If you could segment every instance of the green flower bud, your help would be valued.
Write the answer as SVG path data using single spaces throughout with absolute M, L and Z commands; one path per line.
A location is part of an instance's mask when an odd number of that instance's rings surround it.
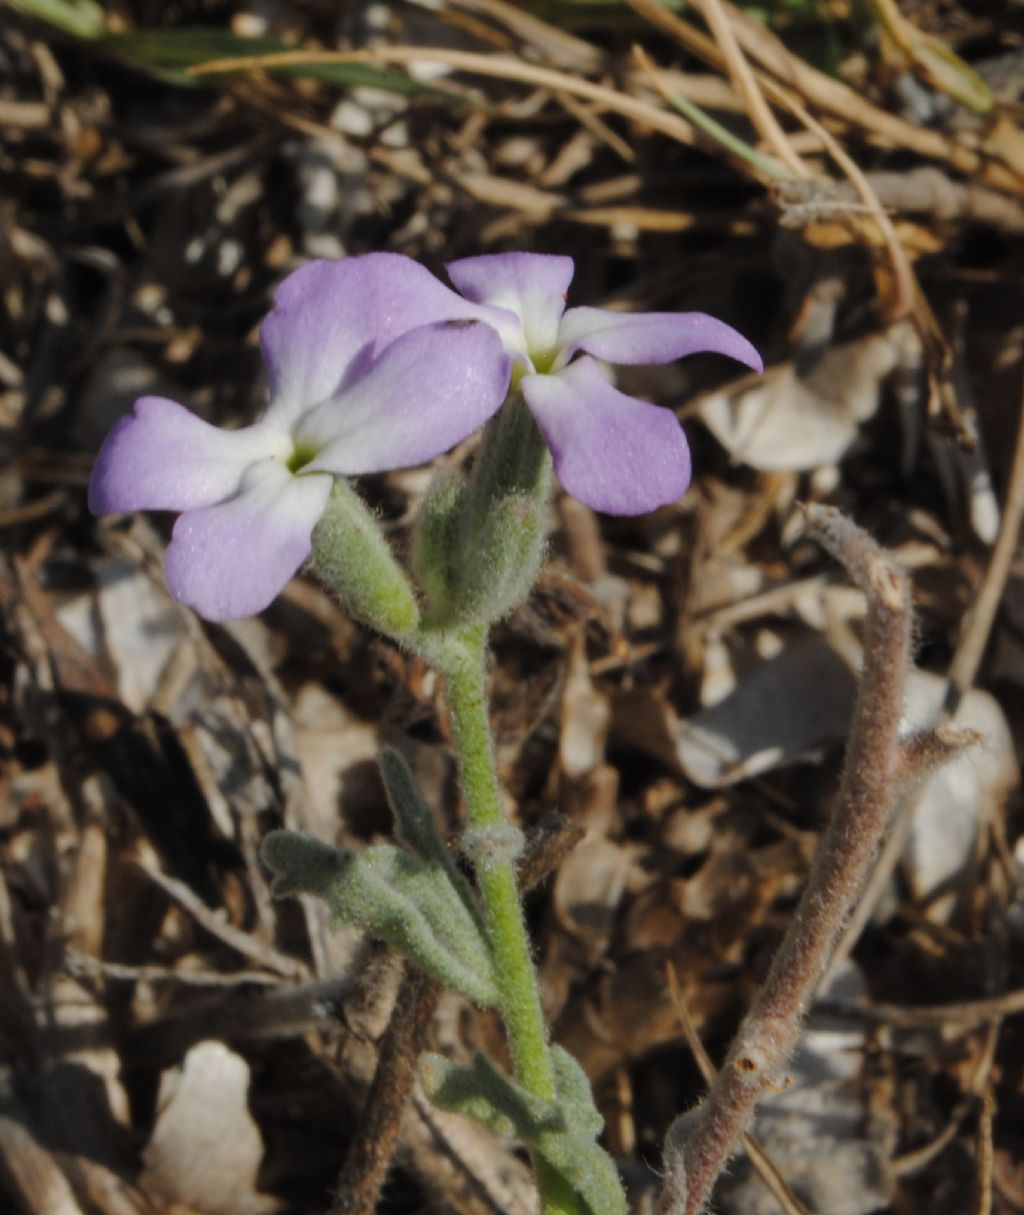
M 337 477 L 325 512 L 313 531 L 312 566 L 319 577 L 354 617 L 397 640 L 408 639 L 419 625 L 419 609 L 410 582 L 397 561 L 377 521 L 362 500 L 345 480 Z
M 552 463 L 543 440 L 520 395 L 511 398 L 488 425 L 468 483 L 464 486 L 446 479 L 431 491 L 422 511 L 414 551 L 415 571 L 431 602 L 428 624 L 435 629 L 458 629 L 494 623 L 525 599 L 536 580 L 545 554 Z
M 465 481 L 458 473 L 449 473 L 435 479 L 419 512 L 414 530 L 411 558 L 413 572 L 426 595 L 431 619 L 446 620 L 452 615 L 455 599 L 453 592 L 455 577 L 453 561 L 458 549 L 460 516 L 464 507 Z

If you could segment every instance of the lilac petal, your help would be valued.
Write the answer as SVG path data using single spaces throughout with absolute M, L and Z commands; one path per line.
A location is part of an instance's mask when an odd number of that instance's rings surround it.
M 479 256 L 448 263 L 447 270 L 457 289 L 474 302 L 512 312 L 520 318 L 527 349 L 532 355 L 554 353 L 558 340 L 558 326 L 565 307 L 565 298 L 575 269 L 571 257 L 523 253 L 510 253 Z
M 559 336 L 563 359 L 567 361 L 580 350 L 611 363 L 631 364 L 664 363 L 699 352 L 713 352 L 728 356 L 759 372 L 764 369 L 761 357 L 749 341 L 724 322 L 703 313 L 624 313 L 588 307 L 570 309 L 562 319 Z
M 325 507 L 333 485 L 331 476 L 295 476 L 276 460 L 267 460 L 248 470 L 238 495 L 220 504 L 183 514 L 175 524 L 165 563 L 167 582 L 175 598 L 209 620 L 220 621 L 257 614 L 272 601 L 311 553 L 311 534 Z
M 557 374 L 525 376 L 521 384 L 524 397 L 554 457 L 555 473 L 568 492 L 595 510 L 622 515 L 643 514 L 680 497 L 690 482 L 690 457 L 686 439 L 672 411 L 637 400 L 618 391 L 605 379 L 595 362 L 584 356 Z
M 462 322 L 422 327 L 398 339 L 385 350 L 363 378 L 346 389 L 336 400 L 326 402 L 303 420 L 296 437 L 299 446 L 308 445 L 319 452 L 306 470 L 352 475 L 424 463 L 459 442 L 493 416 L 505 398 L 511 365 L 494 330 L 484 323 Z
M 399 254 L 375 253 L 334 262 L 318 261 L 305 265 L 282 282 L 275 295 L 275 308 L 262 324 L 261 345 L 270 380 L 271 408 L 268 414 L 282 427 L 290 427 L 301 413 L 337 393 L 347 379 L 394 339 L 421 325 L 454 319 L 477 319 L 481 310 L 463 299 L 416 262 Z
M 142 509 L 190 510 L 216 503 L 235 492 L 247 467 L 266 456 L 287 457 L 292 447 L 287 437 L 264 423 L 231 432 L 214 427 L 175 402 L 157 397 L 144 397 L 136 401 L 133 413 L 119 420 L 104 441 L 91 474 L 89 489 L 89 509 L 97 514 Z

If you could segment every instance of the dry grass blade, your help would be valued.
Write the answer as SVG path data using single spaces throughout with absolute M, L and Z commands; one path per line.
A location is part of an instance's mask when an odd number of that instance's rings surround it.
M 1010 572 L 1011 566 L 1020 541 L 1021 525 L 1024 520 L 1024 401 L 1018 427 L 1010 476 L 1003 505 L 999 533 L 983 577 L 963 624 L 961 636 L 948 673 L 950 688 L 946 708 L 951 714 L 974 682 Z
M 992 162 L 962 140 L 941 131 L 927 129 L 875 105 L 841 81 L 820 71 L 787 49 L 781 40 L 770 30 L 731 5 L 722 4 L 741 48 L 770 75 L 757 76 L 763 88 L 769 81 L 789 91 L 791 96 L 893 148 L 902 148 L 933 160 L 949 164 L 970 177 L 979 177 L 992 186 L 1019 194 L 1024 183 L 1010 164 Z M 654 0 L 626 0 L 633 9 L 679 41 L 688 50 L 720 69 L 725 64 L 715 42 Z
M 815 175 L 795 152 L 791 141 L 778 125 L 765 101 L 762 88 L 779 104 L 790 110 L 807 129 L 817 137 L 848 178 L 879 228 L 893 268 L 896 293 L 886 310 L 890 321 L 917 312 L 920 293 L 911 266 L 891 222 L 865 175 L 826 128 L 811 115 L 792 90 L 771 79 L 758 80 L 744 59 L 734 26 L 737 21 L 728 19 L 721 0 L 702 0 L 701 9 L 718 42 L 717 54 L 698 32 L 652 0 L 629 0 L 632 7 L 647 19 L 665 29 L 710 62 L 719 62 L 727 68 L 756 128 L 778 157 L 798 179 L 811 180 Z
M 925 333 L 929 326 L 927 318 L 922 316 L 921 293 L 908 257 L 901 243 L 890 218 L 880 203 L 866 176 L 833 136 L 799 103 L 787 98 L 784 102 L 804 125 L 817 136 L 848 178 L 880 232 L 891 263 L 895 282 L 895 293 L 885 306 L 886 320 L 893 322 L 907 315 L 914 315 L 920 330 Z
M 828 1001 L 822 1001 L 823 1011 L 834 1010 L 845 1016 L 857 1016 L 877 1025 L 908 1029 L 928 1027 L 946 1028 L 957 1033 L 966 1033 L 978 1027 L 997 1023 L 1007 1017 L 1017 1015 L 1024 1011 L 1024 988 L 983 999 L 915 1006 L 875 1003 L 867 1006 L 855 1005 L 833 1005 Z
M 993 1168 L 994 1160 L 993 1137 L 993 1127 L 996 1111 L 996 1102 L 993 1090 L 990 1086 L 985 1089 L 982 1099 L 982 1107 L 978 1122 L 977 1137 L 977 1159 L 976 1202 L 971 1215 L 990 1215 L 993 1203 Z
M 665 74 L 658 71 L 641 47 L 633 47 L 632 57 L 647 82 L 660 94 L 667 104 L 678 110 L 717 147 L 733 156 L 739 165 L 766 186 L 794 180 L 783 166 L 743 141 L 731 131 L 698 107 L 694 102 L 673 91 L 665 78 Z
M 600 69 L 603 58 L 593 44 L 574 36 L 557 26 L 504 0 L 453 0 L 454 7 L 489 17 L 506 27 L 509 31 L 542 54 L 546 60 L 577 72 L 594 71 Z
M 719 45 L 724 63 L 737 92 L 744 101 L 747 113 L 755 128 L 769 147 L 797 178 L 807 179 L 815 176 L 792 146 L 791 142 L 773 115 L 745 58 L 719 0 L 697 0 L 697 6 Z
M 383 46 L 370 51 L 342 52 L 299 51 L 211 61 L 188 70 L 191 75 L 232 74 L 258 71 L 279 67 L 293 67 L 351 63 L 396 64 L 406 66 L 419 62 L 444 64 L 450 69 L 569 94 L 595 103 L 609 112 L 619 114 L 686 145 L 694 144 L 694 132 L 689 123 L 656 107 L 618 91 L 548 68 L 536 67 L 508 57 L 429 47 L 399 46 Z

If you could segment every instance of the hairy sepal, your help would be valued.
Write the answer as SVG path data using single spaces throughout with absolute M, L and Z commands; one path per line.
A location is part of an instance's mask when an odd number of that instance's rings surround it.
M 414 571 L 430 602 L 428 625 L 433 628 L 459 630 L 491 624 L 507 615 L 526 598 L 538 577 L 545 553 L 552 476 L 550 455 L 523 400 L 516 393 L 488 425 L 468 483 L 447 475 L 430 490 L 418 522 L 414 548 Z
M 400 641 L 411 638 L 419 623 L 419 609 L 412 587 L 372 513 L 347 482 L 337 478 L 326 508 L 312 535 L 312 568 L 353 617 Z

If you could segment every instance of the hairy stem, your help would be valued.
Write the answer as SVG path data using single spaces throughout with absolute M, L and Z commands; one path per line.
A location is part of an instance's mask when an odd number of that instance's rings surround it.
M 763 986 L 740 1029 L 704 1104 L 671 1125 L 665 1142 L 666 1181 L 659 1198 L 657 1215 L 701 1215 L 717 1178 L 761 1099 L 782 1083 L 782 1071 L 797 1042 L 802 1021 L 817 984 L 891 822 L 901 788 L 913 765 L 906 765 L 898 734 L 910 657 L 912 614 L 909 581 L 898 566 L 870 537 L 834 510 L 813 506 L 806 511 L 810 532 L 841 562 L 868 597 L 863 671 L 836 806 L 811 870 L 804 894 Z
M 443 989 L 441 984 L 408 962 L 387 1030 L 381 1043 L 374 1078 L 350 1146 L 329 1215 L 373 1215 L 378 1205 L 381 1191 L 397 1142 L 401 1120 L 415 1081 L 418 1060 L 424 1048 L 429 1026 Z M 517 871 L 520 890 L 524 892 L 545 879 L 583 836 L 582 828 L 556 815 L 531 833 Z
M 555 1099 L 555 1086 L 540 998 L 517 883 L 515 837 L 505 816 L 496 769 L 485 688 L 486 631 L 482 628 L 468 631 L 442 648 L 435 662 L 445 679 L 467 811 L 467 837 L 474 840 L 472 853 L 497 970 L 502 1013 L 518 1080 L 532 1093 L 548 1102 Z M 573 1189 L 538 1155 L 533 1156 L 543 1215 L 576 1215 L 578 1205 Z
M 517 885 L 514 852 L 500 847 L 502 832 L 508 828 L 496 772 L 485 691 L 485 647 L 481 629 L 452 648 L 443 669 L 461 771 L 468 830 L 479 838 L 487 831 L 494 832 L 495 848 L 490 859 L 477 859 L 477 875 L 495 956 L 499 960 L 498 973 L 502 1007 L 517 1075 L 527 1089 L 546 1100 L 553 1099 L 555 1091 L 539 994 Z
M 375 1074 L 357 1130 L 348 1151 L 338 1190 L 330 1209 L 330 1215 L 373 1215 L 394 1150 L 407 1100 L 415 1078 L 417 1062 L 424 1048 L 427 1032 L 442 991 L 441 984 L 408 962 L 389 1025 L 382 1040 Z

